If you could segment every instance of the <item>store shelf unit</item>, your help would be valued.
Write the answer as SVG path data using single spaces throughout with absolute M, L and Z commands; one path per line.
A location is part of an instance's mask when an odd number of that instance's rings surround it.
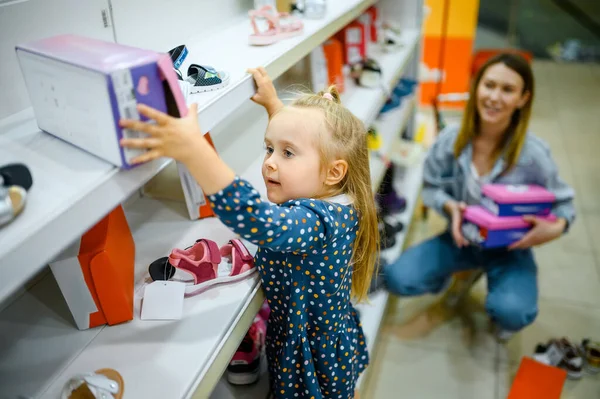
M 183 203 L 141 198 L 126 206 L 126 213 L 136 244 L 136 300 L 134 321 L 120 325 L 80 331 L 74 327 L 68 310 L 52 276 L 48 275 L 0 313 L 0 392 L 9 397 L 57 397 L 66 380 L 75 374 L 103 367 L 117 368 L 125 378 L 127 395 L 134 398 L 207 398 L 218 383 L 224 370 L 264 299 L 257 276 L 234 284 L 220 286 L 185 301 L 183 318 L 178 321 L 140 321 L 139 316 L 147 265 L 176 247 L 181 248 L 202 237 L 210 238 L 222 245 L 234 235 L 217 219 L 189 221 Z M 127 198 L 171 162 L 162 160 L 123 172 L 38 130 L 30 110 L 0 122 L 0 160 L 27 161 L 35 180 L 26 212 L 14 223 L 0 231 L 0 272 L 9 277 L 0 283 L 0 302 L 104 215 Z M 251 79 L 242 68 L 263 64 L 274 79 L 292 66 L 313 48 L 357 16 L 375 1 L 329 0 L 326 19 L 306 22 L 303 36 L 258 49 L 250 49 L 245 42 L 248 21 L 236 22 L 220 32 L 218 37 L 205 35 L 185 41 L 192 54 L 213 52 L 215 63 L 231 72 L 231 84 L 226 90 L 190 96 L 190 102 L 199 102 L 199 119 L 203 130 L 218 135 L 225 118 L 246 105 L 254 90 Z M 377 123 L 384 140 L 383 152 L 387 151 L 414 114 L 414 102 L 409 100 L 380 120 L 374 121 L 389 92 L 409 67 L 415 74 L 420 35 L 418 30 L 406 28 L 402 35 L 403 47 L 394 53 L 381 53 L 371 47 L 369 55 L 377 59 L 384 69 L 383 88 L 366 89 L 350 83 L 342 101 L 367 125 Z M 222 157 L 234 157 L 248 139 L 264 132 L 264 120 L 240 120 L 233 125 L 241 126 L 238 147 Z M 239 174 L 261 188 L 260 159 L 251 149 L 243 148 L 252 158 Z M 376 187 L 385 169 L 374 160 L 371 166 Z M 227 43 L 227 48 L 215 50 L 215 42 Z M 370 332 L 374 323 L 366 322 Z
M 161 160 L 124 172 L 39 130 L 30 109 L 0 121 L 0 158 L 4 162 L 25 162 L 33 174 L 34 184 L 29 194 L 28 206 L 18 220 L 0 230 L 0 272 L 6 277 L 0 285 L 0 301 L 5 299 L 63 250 L 115 207 L 124 201 L 172 161 Z M 259 48 L 247 46 L 248 19 L 237 19 L 229 26 L 211 35 L 203 34 L 186 40 L 190 54 L 210 54 L 212 62 L 230 73 L 230 85 L 222 90 L 190 96 L 190 101 L 197 102 L 202 131 L 209 131 L 255 93 L 251 76 L 246 73 L 246 68 L 253 66 L 264 66 L 274 79 L 338 30 L 354 19 L 375 2 L 374 0 L 337 0 L 329 2 L 327 15 L 322 20 L 306 20 L 303 35 Z M 220 47 L 214 43 L 228 43 Z M 32 251 L 32 241 L 36 247 Z

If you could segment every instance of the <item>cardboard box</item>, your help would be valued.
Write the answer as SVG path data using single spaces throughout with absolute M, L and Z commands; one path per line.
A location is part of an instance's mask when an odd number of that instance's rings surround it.
M 175 116 L 185 116 L 187 108 L 169 55 L 103 41 L 72 35 L 60 35 L 23 44 L 16 46 L 16 51 L 38 124 L 40 129 L 58 137 L 121 168 L 131 168 L 131 159 L 141 154 L 142 150 L 123 149 L 118 143 L 121 138 L 140 137 L 140 132 L 120 128 L 118 122 L 120 118 L 141 119 L 135 105 L 144 104 Z

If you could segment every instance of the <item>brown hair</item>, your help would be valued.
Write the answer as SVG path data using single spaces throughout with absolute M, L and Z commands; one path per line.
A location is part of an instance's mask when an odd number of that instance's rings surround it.
M 457 158 L 472 139 L 479 133 L 480 123 L 480 117 L 477 108 L 477 89 L 482 78 L 488 68 L 493 65 L 501 63 L 520 75 L 524 82 L 522 94 L 529 92 L 529 99 L 523 107 L 514 111 L 510 124 L 505 134 L 504 139 L 494 155 L 494 162 L 503 154 L 506 164 L 506 171 L 516 164 L 525 141 L 529 121 L 534 97 L 534 77 L 530 66 L 526 59 L 517 53 L 501 53 L 489 59 L 477 72 L 470 89 L 469 97 L 462 120 L 461 127 L 454 146 L 454 156 Z
M 305 94 L 290 104 L 295 107 L 320 109 L 324 112 L 326 123 L 331 134 L 331 140 L 327 140 L 322 147 L 321 157 L 324 164 L 336 158 L 345 160 L 348 164 L 348 169 L 346 174 L 339 184 L 338 193 L 344 193 L 350 196 L 354 200 L 353 204 L 359 216 L 359 223 L 357 236 L 353 245 L 352 267 L 352 296 L 359 301 L 366 299 L 379 251 L 379 239 L 378 222 L 371 182 L 369 156 L 367 144 L 367 134 L 364 124 L 346 108 L 341 105 L 340 95 L 335 87 L 331 86 L 326 91 L 322 91 L 316 94 Z

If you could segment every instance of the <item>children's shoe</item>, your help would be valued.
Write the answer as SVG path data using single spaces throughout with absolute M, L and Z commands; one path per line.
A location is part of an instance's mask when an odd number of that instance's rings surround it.
M 581 353 L 578 348 L 571 344 L 565 337 L 559 340 L 551 340 L 546 344 L 538 344 L 535 350 L 533 357 L 536 361 L 552 366 L 558 367 L 564 369 L 567 373 L 568 378 L 573 379 L 580 379 L 582 376 L 583 359 Z
M 259 9 L 249 11 L 249 15 L 253 32 L 249 37 L 249 44 L 255 46 L 261 46 L 273 44 L 283 39 L 290 38 L 302 34 L 304 27 L 303 22 L 299 19 L 285 12 L 278 12 L 270 5 L 265 5 Z M 267 29 L 262 32 L 257 23 L 256 19 L 264 19 L 267 23 Z
M 260 378 L 260 369 L 261 355 L 265 344 L 266 324 L 260 317 L 256 317 L 254 321 L 227 368 L 227 380 L 234 385 L 247 385 L 255 383 Z
M 596 374 L 600 372 L 600 343 L 592 341 L 589 339 L 583 339 L 580 350 L 582 354 L 585 358 L 585 370 L 592 374 Z
M 229 84 L 229 74 L 224 71 L 218 71 L 211 67 L 205 65 L 191 64 L 188 69 L 188 76 L 186 80 L 190 85 L 190 92 L 191 94 L 216 90 L 224 87 Z
M 112 369 L 101 369 L 93 373 L 82 374 L 72 377 L 66 384 L 63 389 L 61 399 L 90 399 L 94 398 L 103 399 L 122 399 L 124 390 L 124 381 L 120 373 Z

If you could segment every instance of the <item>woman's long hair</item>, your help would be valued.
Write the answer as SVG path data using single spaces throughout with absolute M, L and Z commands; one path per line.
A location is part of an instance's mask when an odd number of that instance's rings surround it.
M 534 77 L 530 66 L 526 59 L 515 53 L 502 53 L 489 59 L 477 72 L 470 89 L 470 94 L 463 117 L 460 130 L 454 146 L 454 155 L 457 159 L 464 149 L 475 137 L 479 133 L 480 125 L 480 117 L 477 107 L 477 90 L 483 76 L 489 67 L 499 63 L 503 64 L 520 75 L 524 82 L 522 94 L 529 92 L 529 99 L 523 107 L 514 111 L 511 122 L 499 147 L 494 154 L 494 162 L 502 155 L 506 163 L 506 171 L 516 164 L 525 141 L 528 126 L 534 97 Z

